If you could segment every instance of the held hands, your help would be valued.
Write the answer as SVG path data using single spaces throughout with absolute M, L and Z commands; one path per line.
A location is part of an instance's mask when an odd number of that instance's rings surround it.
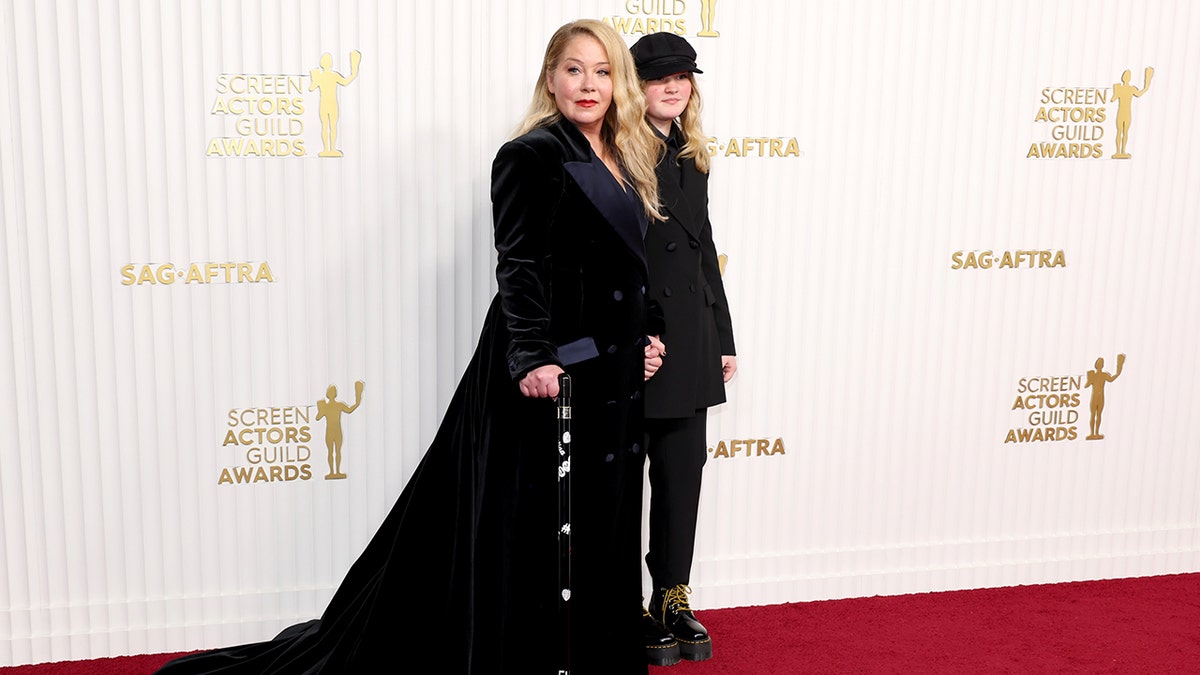
M 665 354 L 665 346 L 658 336 L 648 336 L 649 343 L 644 349 L 645 354 L 644 379 L 648 380 L 655 374 L 662 364 L 662 358 Z
M 519 390 L 525 397 L 542 398 L 555 398 L 559 393 L 558 375 L 564 372 L 560 365 L 548 364 L 536 368 L 528 372 L 519 382 Z
M 562 368 L 553 364 L 548 364 L 529 371 L 519 382 L 519 389 L 523 396 L 538 398 L 554 398 L 559 394 L 558 375 L 564 372 Z M 666 349 L 664 343 L 656 336 L 648 336 L 649 343 L 644 349 L 644 378 L 647 380 L 655 374 L 662 364 Z M 723 357 L 723 367 L 730 377 L 732 373 L 725 364 L 725 359 L 733 359 L 733 357 Z M 735 364 L 732 369 L 737 369 Z
M 737 365 L 736 356 L 732 355 L 724 355 L 721 357 L 723 381 L 727 383 L 731 380 L 737 370 Z

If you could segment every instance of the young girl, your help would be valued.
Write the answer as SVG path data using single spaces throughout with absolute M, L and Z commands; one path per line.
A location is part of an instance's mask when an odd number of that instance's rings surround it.
M 700 661 L 712 657 L 712 639 L 690 609 L 688 599 L 702 471 L 706 458 L 706 408 L 725 402 L 724 385 L 737 369 L 731 319 L 709 222 L 707 182 L 710 161 L 700 123 L 700 96 L 692 73 L 698 73 L 695 50 L 680 36 L 665 32 L 645 36 L 630 47 L 647 100 L 647 121 L 667 146 L 656 167 L 664 221 L 651 222 L 645 239 L 650 280 L 648 299 L 660 307 L 663 320 L 661 340 L 666 346 L 662 366 L 645 385 L 646 447 L 650 463 L 650 534 L 646 561 L 654 585 L 646 625 L 646 651 L 652 662 L 663 664 L 671 660 L 654 628 L 664 629 L 674 637 L 683 658 Z

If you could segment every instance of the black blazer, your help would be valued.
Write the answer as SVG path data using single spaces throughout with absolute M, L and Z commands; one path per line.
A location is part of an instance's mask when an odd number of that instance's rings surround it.
M 641 397 L 646 306 L 645 295 L 648 282 L 643 240 L 647 217 L 633 189 L 623 190 L 594 155 L 585 137 L 572 122 L 562 120 L 550 126 L 536 129 L 502 146 L 493 165 L 492 192 L 499 293 L 510 336 L 506 362 L 514 380 L 540 365 L 557 364 L 594 382 L 584 386 L 577 382 L 574 395 L 624 401 L 620 408 Z
M 665 156 L 657 168 L 660 197 L 667 221 L 650 223 L 645 240 L 650 279 L 650 298 L 661 310 L 664 326 L 661 337 L 666 347 L 662 368 L 646 383 L 645 416 L 653 418 L 679 418 L 692 416 L 699 410 L 726 401 L 720 356 L 736 354 L 730 313 L 722 281 L 708 213 L 708 175 L 700 172 L 691 158 L 681 163 L 682 183 L 667 170 Z

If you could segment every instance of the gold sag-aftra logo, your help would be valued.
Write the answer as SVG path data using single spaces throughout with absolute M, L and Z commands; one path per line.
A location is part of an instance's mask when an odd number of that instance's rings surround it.
M 798 140 L 794 137 L 772 137 L 736 136 L 723 139 L 716 137 L 708 137 L 707 150 L 711 157 L 727 157 L 750 158 L 755 157 L 778 158 L 801 158 L 805 155 L 799 147 Z
M 722 458 L 737 458 L 768 457 L 787 454 L 782 437 L 767 437 L 765 438 L 728 439 L 719 440 L 716 445 L 707 448 L 708 455 L 715 459 Z
M 1043 87 L 1038 108 L 1032 120 L 1040 130 L 1029 146 L 1026 157 L 1032 159 L 1101 159 L 1107 156 L 1113 159 L 1131 159 L 1129 140 L 1134 118 L 1134 100 L 1143 96 L 1149 88 L 1154 72 L 1153 67 L 1145 67 L 1141 87 L 1132 82 L 1133 74 L 1131 70 L 1125 70 L 1120 77 L 1120 81 L 1108 86 Z M 1112 139 L 1112 155 L 1105 145 Z
M 273 283 L 276 279 L 267 261 L 247 261 L 245 262 L 191 262 L 178 264 L 170 263 L 128 263 L 120 267 L 121 286 L 153 286 L 230 284 Z
M 716 0 L 625 0 L 623 4 L 623 13 L 602 17 L 603 22 L 625 35 L 643 35 L 661 32 L 668 32 L 683 36 L 688 35 L 689 26 L 699 25 L 699 29 L 693 34 L 698 37 L 719 37 L 720 33 L 716 28 Z M 698 4 L 698 16 L 691 15 Z M 693 22 L 689 25 L 689 15 Z
M 345 75 L 334 69 L 333 55 L 325 52 L 319 59 L 319 65 L 311 69 L 308 76 L 285 74 L 222 73 L 216 78 L 214 100 L 208 111 L 221 125 L 221 130 L 209 139 L 206 154 L 211 157 L 305 157 L 316 137 L 308 138 L 314 113 L 320 130 L 320 149 L 316 154 L 320 157 L 342 157 L 343 153 L 338 142 L 340 107 L 338 93 L 357 78 L 362 55 L 358 50 L 349 53 L 350 73 Z
M 1083 376 L 1069 375 L 1021 377 L 1017 380 L 1016 396 L 1010 410 L 1021 417 L 1020 423 L 1008 430 L 1004 443 L 1022 443 L 1052 441 L 1074 441 L 1081 437 L 1079 426 L 1084 419 L 1083 405 L 1086 399 L 1087 440 L 1100 440 L 1105 437 L 1101 432 L 1101 423 L 1105 405 L 1105 390 L 1107 384 L 1116 380 L 1122 372 L 1126 354 L 1118 354 L 1115 371 L 1111 373 L 1104 370 L 1104 358 L 1097 358 L 1093 368 Z
M 1013 250 L 995 251 L 987 248 L 986 250 L 961 250 L 953 252 L 950 257 L 950 270 L 988 269 L 1022 269 L 1065 268 L 1067 264 L 1064 250 Z
M 324 438 L 327 451 L 328 470 L 325 480 L 346 479 L 346 474 L 342 470 L 342 451 L 344 443 L 343 416 L 353 413 L 361 403 L 364 383 L 358 380 L 355 384 L 355 402 L 351 406 L 337 399 L 337 388 L 331 384 L 327 389 L 325 399 L 318 400 L 315 405 L 238 408 L 228 410 L 221 450 L 234 453 L 233 465 L 221 467 L 217 484 L 241 485 L 312 480 L 313 474 L 311 445 L 314 441 L 314 424 L 324 420 Z

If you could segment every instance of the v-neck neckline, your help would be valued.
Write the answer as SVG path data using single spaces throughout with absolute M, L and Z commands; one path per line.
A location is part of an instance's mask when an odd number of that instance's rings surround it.
M 598 162 L 608 176 L 615 182 L 617 186 L 623 194 L 628 195 L 629 190 L 623 176 L 619 177 L 612 170 L 608 165 L 588 143 L 591 151 L 594 161 Z M 619 172 L 619 164 L 618 169 Z

